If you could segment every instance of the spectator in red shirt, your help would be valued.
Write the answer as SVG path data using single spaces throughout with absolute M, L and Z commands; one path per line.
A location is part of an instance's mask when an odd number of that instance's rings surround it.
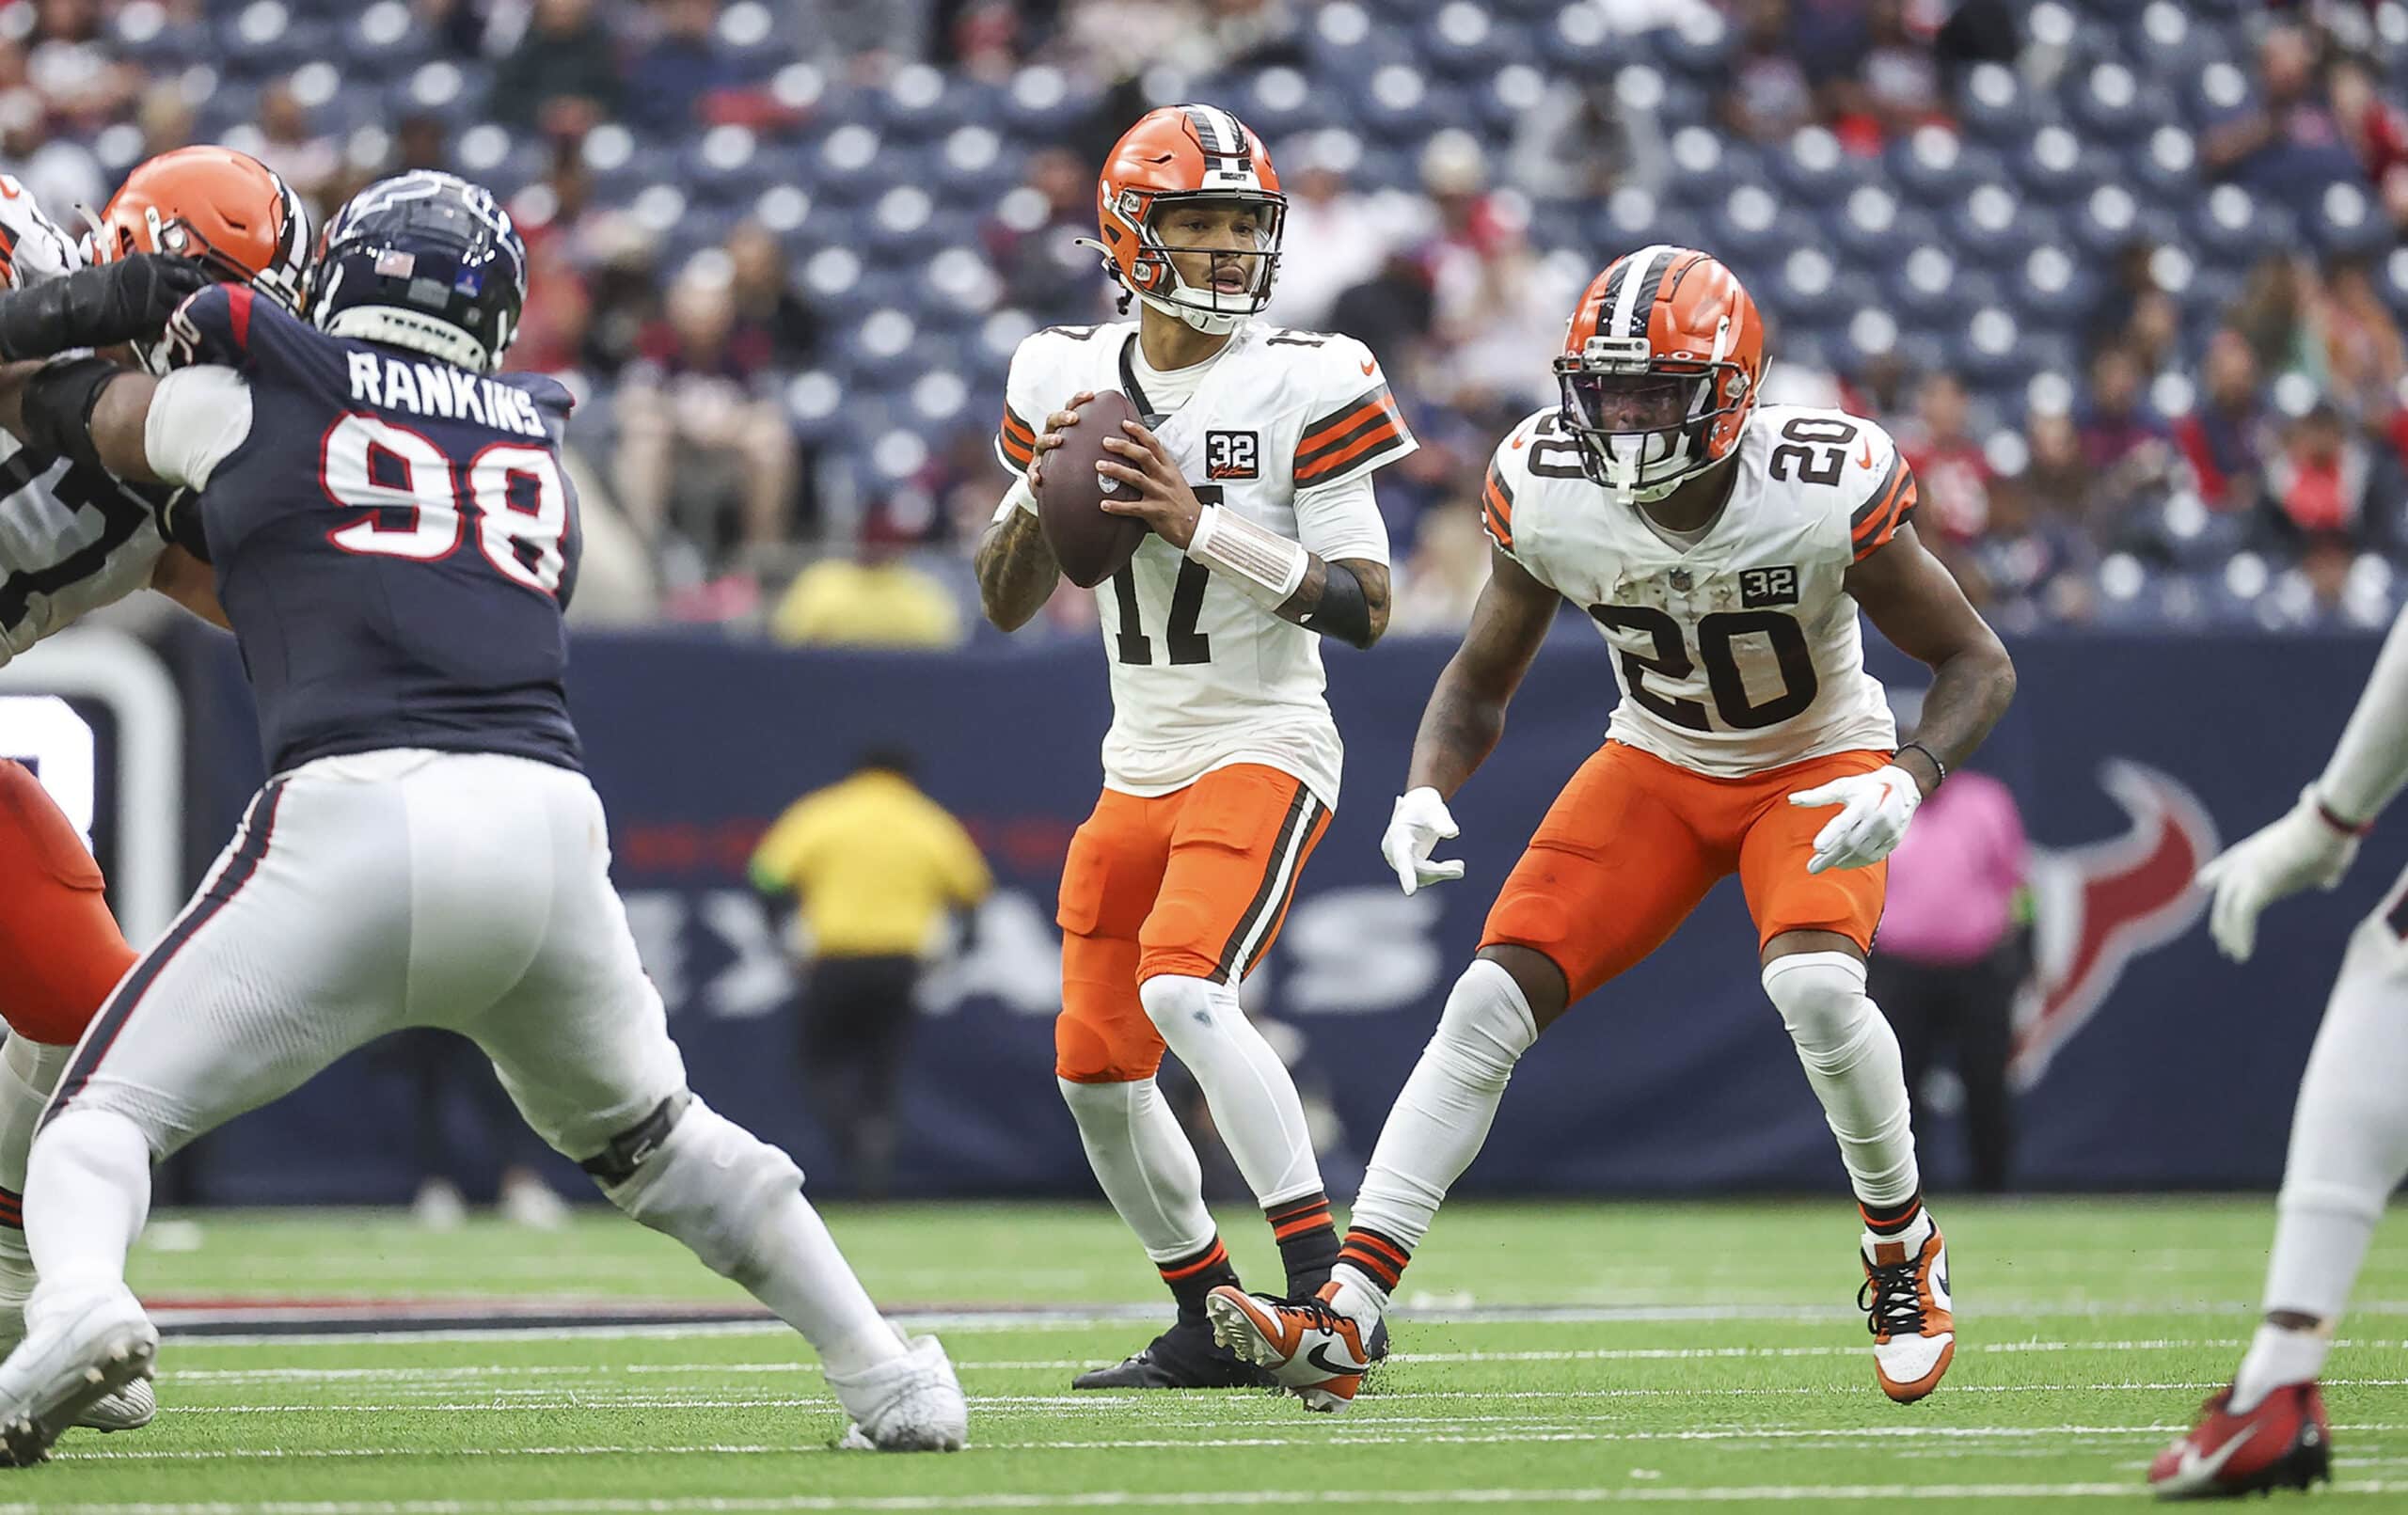
M 2353 435 L 2338 408 L 2328 400 L 2320 400 L 2292 428 L 2268 471 L 2269 500 L 2280 530 L 2294 538 L 2311 540 L 2355 535 L 2360 526 L 2371 465 L 2370 451 L 2362 438 Z
M 2194 472 L 2198 495 L 2210 508 L 2220 511 L 2248 511 L 2259 501 L 2272 429 L 2262 402 L 2257 359 L 2248 339 L 2232 327 L 2223 327 L 2210 339 L 2203 365 L 2204 396 L 2196 406 L 2177 424 L 2176 438 Z
M 2328 92 L 2344 140 L 2358 156 L 2395 226 L 2408 234 L 2408 117 L 2379 92 L 2374 77 L 2363 61 L 2345 57 L 2336 62 L 2329 72 Z
M 1967 434 L 1967 393 L 1955 375 L 1942 372 L 1928 377 L 1917 391 L 1915 418 L 1902 429 L 1904 452 L 1920 486 L 1919 525 L 1927 535 L 1943 537 L 1961 544 L 1979 538 L 1988 527 L 1991 469 L 1982 448 Z

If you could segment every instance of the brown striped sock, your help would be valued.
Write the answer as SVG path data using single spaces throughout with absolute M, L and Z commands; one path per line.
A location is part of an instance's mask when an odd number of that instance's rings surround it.
M 1239 1279 L 1217 1233 L 1202 1247 L 1189 1255 L 1157 1265 L 1162 1277 L 1176 1300 L 1180 1322 L 1201 1325 L 1205 1320 L 1204 1301 L 1215 1286 L 1238 1284 Z
M 1392 1292 L 1397 1288 L 1402 1272 L 1410 1261 L 1410 1250 L 1402 1243 L 1380 1233 L 1358 1226 L 1350 1226 L 1339 1252 L 1339 1261 L 1356 1268 L 1384 1291 Z
M 1264 1214 L 1273 1230 L 1282 1256 L 1290 1299 L 1308 1300 L 1326 1283 L 1339 1255 L 1339 1243 L 1325 1191 L 1320 1191 L 1267 1208 Z

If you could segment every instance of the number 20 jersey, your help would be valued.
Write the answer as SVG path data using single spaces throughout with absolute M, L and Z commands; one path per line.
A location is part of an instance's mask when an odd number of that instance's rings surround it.
M 1231 763 L 1259 762 L 1302 780 L 1332 809 L 1338 800 L 1343 750 L 1327 703 L 1319 636 L 1275 615 L 1158 536 L 1149 534 L 1127 568 L 1096 590 L 1116 714 L 1101 754 L 1108 786 L 1143 797 L 1169 793 Z M 1417 447 L 1370 349 L 1348 336 L 1281 329 L 1257 322 L 1240 326 L 1187 399 L 1153 428 L 1203 504 L 1217 504 L 1330 559 L 1388 560 L 1385 532 L 1370 504 L 1347 520 L 1325 522 L 1297 502 L 1401 459 Z M 1041 330 L 1022 341 L 1011 363 L 997 450 L 1006 467 L 1023 469 L 1043 419 L 1082 390 L 1121 389 L 1145 413 L 1162 402 L 1143 395 L 1134 364 L 1136 323 Z
M 1640 516 L 1638 504 L 1585 477 L 1576 446 L 1551 410 L 1526 418 L 1497 448 L 1482 486 L 1483 520 L 1492 541 L 1541 582 L 1588 612 L 1614 650 L 1622 700 L 1611 715 L 1608 736 L 1702 775 L 1735 779 L 1834 752 L 1893 748 L 1896 729 L 1881 686 L 1863 667 L 1858 607 L 1844 586 L 1850 566 L 1889 542 L 1916 508 L 1913 474 L 1886 433 L 1873 422 L 1831 409 L 1767 405 L 1751 415 L 1730 464 L 1736 476 L 1725 509 L 1692 546 L 1669 542 Z
M 219 598 L 236 632 L 272 772 L 327 755 L 402 748 L 516 755 L 576 769 L 581 753 L 565 704 L 563 606 L 572 592 L 580 545 L 574 496 L 558 454 L 571 400 L 559 383 L 537 374 L 480 375 L 402 350 L 324 334 L 245 288 L 219 284 L 187 300 L 170 331 L 200 363 L 234 370 L 250 394 L 251 426 L 239 442 L 215 459 L 198 503 Z M 154 436 L 169 389 L 198 369 L 169 376 L 152 405 Z

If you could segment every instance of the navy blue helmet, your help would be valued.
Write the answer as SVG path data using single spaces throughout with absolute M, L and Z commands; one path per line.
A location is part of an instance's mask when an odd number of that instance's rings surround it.
M 305 310 L 309 321 L 331 335 L 366 339 L 420 352 L 477 371 L 495 371 L 515 333 L 527 293 L 528 254 L 510 218 L 489 190 L 449 173 L 417 170 L 374 182 L 354 197 L 327 222 L 308 283 Z

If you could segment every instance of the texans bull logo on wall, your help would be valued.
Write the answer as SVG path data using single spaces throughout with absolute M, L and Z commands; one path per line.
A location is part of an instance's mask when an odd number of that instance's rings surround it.
M 2203 912 L 2207 896 L 2193 884 L 2197 870 L 2220 850 L 2216 827 L 2190 789 L 2158 769 L 2115 758 L 2100 765 L 2099 783 L 2129 815 L 2130 827 L 2121 836 L 2067 849 L 2034 849 L 2030 871 L 2035 899 L 2035 970 L 2019 1001 L 2011 1073 L 2016 1088 L 2029 1088 L 2043 1076 L 2055 1053 L 2096 1014 L 2131 961 L 2182 935 Z

